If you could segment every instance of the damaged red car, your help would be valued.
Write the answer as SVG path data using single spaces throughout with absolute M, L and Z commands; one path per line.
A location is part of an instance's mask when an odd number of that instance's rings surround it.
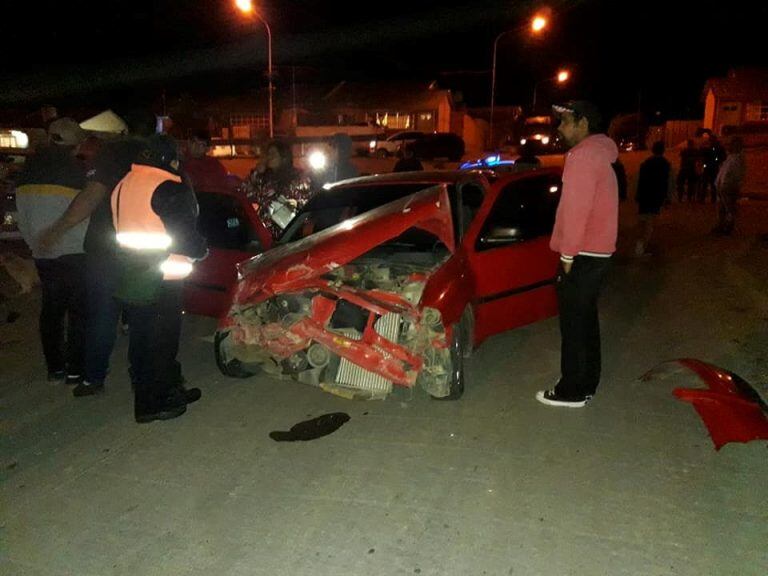
M 464 359 L 489 336 L 557 314 L 557 305 L 554 287 L 559 257 L 548 246 L 560 193 L 562 173 L 554 168 L 499 176 L 485 172 L 425 172 L 378 175 L 340 182 L 319 193 L 294 217 L 275 248 L 238 265 L 238 281 L 231 292 L 229 312 L 222 318 L 215 340 L 216 362 L 224 374 L 243 378 L 260 370 L 303 382 L 346 397 L 385 397 L 395 386 L 420 387 L 435 398 L 458 399 L 464 392 Z

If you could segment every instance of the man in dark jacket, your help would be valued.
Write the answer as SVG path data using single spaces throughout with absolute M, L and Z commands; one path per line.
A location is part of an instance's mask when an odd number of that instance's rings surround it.
M 330 144 L 330 149 L 329 162 L 324 174 L 325 183 L 335 182 L 359 176 L 359 170 L 351 161 L 353 150 L 353 143 L 349 135 L 342 133 L 337 133 L 332 136 Z
M 685 146 L 680 152 L 680 168 L 677 177 L 677 191 L 678 201 L 682 202 L 687 195 L 687 201 L 691 202 L 695 200 L 697 196 L 697 191 L 700 184 L 699 179 L 699 170 L 698 166 L 700 159 L 700 155 L 692 139 L 688 139 Z
M 653 155 L 642 163 L 640 167 L 637 186 L 636 199 L 638 206 L 640 231 L 635 248 L 635 256 L 644 256 L 653 232 L 655 220 L 670 192 L 672 180 L 672 169 L 670 164 L 664 156 L 665 147 L 663 142 L 655 142 L 652 148 Z
M 413 147 L 409 144 L 404 146 L 402 152 L 402 156 L 396 163 L 392 172 L 399 172 L 422 171 L 424 170 L 423 166 L 414 153 Z
M 88 220 L 84 243 L 87 274 L 88 316 L 86 335 L 85 379 L 72 390 L 76 397 L 93 395 L 102 391 L 109 369 L 109 361 L 116 338 L 120 307 L 114 296 L 117 280 L 117 249 L 110 207 L 110 195 L 115 186 L 126 174 L 134 161 L 146 145 L 146 139 L 156 131 L 156 117 L 151 111 L 139 109 L 124 115 L 129 128 L 130 134 L 100 148 L 87 175 L 85 187 L 72 201 L 64 214 L 39 236 L 39 245 L 44 248 L 55 244 L 62 235 L 82 222 Z
M 182 381 L 180 365 L 177 360 L 181 328 L 183 279 L 191 272 L 194 261 L 205 257 L 207 253 L 206 241 L 196 231 L 198 208 L 192 188 L 180 177 L 178 152 L 175 142 L 167 136 L 157 135 L 148 139 L 147 146 L 129 172 L 117 185 L 112 193 L 111 204 L 119 251 L 119 277 L 116 296 L 124 304 L 129 326 L 129 349 L 130 373 L 135 393 L 135 420 L 140 423 L 177 417 L 184 413 L 188 404 L 200 398 L 201 394 L 197 387 L 185 390 L 178 385 Z
M 86 230 L 86 223 L 75 226 L 59 237 L 56 243 L 43 247 L 37 242 L 39 234 L 63 214 L 71 201 L 85 185 L 86 167 L 75 157 L 78 146 L 84 141 L 85 133 L 72 118 L 59 118 L 50 124 L 48 132 L 52 144 L 41 148 L 28 160 L 18 180 L 16 192 L 20 231 L 32 251 L 42 288 L 42 302 L 39 325 L 42 344 L 50 381 L 65 381 L 69 384 L 79 384 L 83 378 L 85 350 L 86 308 L 86 263 L 83 251 L 83 241 Z
M 708 190 L 713 204 L 717 201 L 717 193 L 715 182 L 720 167 L 726 156 L 725 150 L 715 135 L 710 130 L 704 130 L 702 136 L 702 140 L 701 153 L 703 161 L 701 186 L 700 191 L 700 200 L 705 202 Z

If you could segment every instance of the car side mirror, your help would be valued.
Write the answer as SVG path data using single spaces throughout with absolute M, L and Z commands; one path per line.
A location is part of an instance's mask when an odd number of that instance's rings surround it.
M 520 242 L 524 240 L 523 230 L 518 227 L 495 226 L 489 231 L 481 237 L 480 242 L 483 246 L 492 247 Z

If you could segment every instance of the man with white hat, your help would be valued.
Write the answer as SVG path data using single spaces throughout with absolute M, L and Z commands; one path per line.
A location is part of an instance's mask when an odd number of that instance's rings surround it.
M 40 316 L 40 333 L 48 374 L 48 381 L 64 381 L 68 384 L 79 384 L 82 380 L 84 364 L 84 346 L 86 311 L 84 238 L 87 226 L 87 220 L 65 232 L 50 246 L 41 246 L 37 241 L 39 234 L 59 218 L 67 209 L 71 201 L 85 185 L 86 168 L 76 157 L 77 148 L 85 138 L 85 133 L 72 118 L 61 118 L 52 122 L 48 129 L 49 145 L 41 148 L 28 159 L 18 181 L 16 191 L 19 220 L 18 225 L 24 239 L 31 249 L 42 287 L 42 304 Z

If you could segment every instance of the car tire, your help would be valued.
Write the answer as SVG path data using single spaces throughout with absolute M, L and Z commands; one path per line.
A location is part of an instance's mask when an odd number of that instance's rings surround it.
M 254 376 L 257 372 L 247 367 L 239 360 L 233 358 L 229 358 L 227 353 L 228 345 L 227 340 L 230 336 L 230 332 L 217 332 L 214 339 L 214 351 L 216 363 L 221 373 L 228 377 L 242 379 Z
M 438 400 L 459 400 L 463 395 L 465 386 L 464 383 L 464 365 L 466 336 L 464 322 L 453 325 L 452 330 L 450 350 L 451 364 L 451 372 L 449 378 L 449 395 L 442 397 L 432 397 Z
M 381 159 L 383 159 L 388 158 L 389 154 L 389 152 L 385 149 L 378 149 L 376 152 L 376 156 Z

